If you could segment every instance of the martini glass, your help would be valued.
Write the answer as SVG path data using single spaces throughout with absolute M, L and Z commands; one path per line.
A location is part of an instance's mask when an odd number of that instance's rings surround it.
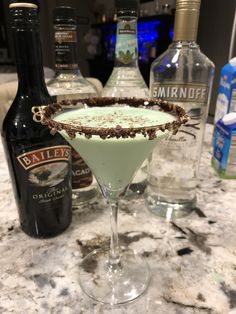
M 171 132 L 175 133 L 181 125 L 188 120 L 184 110 L 179 106 L 159 100 L 153 100 L 122 98 L 89 98 L 91 99 L 70 100 L 47 106 L 43 108 L 37 107 L 33 109 L 35 120 L 48 125 L 52 133 L 59 132 L 80 154 L 92 171 L 110 208 L 110 218 L 111 230 L 110 247 L 95 250 L 85 257 L 80 264 L 79 280 L 82 290 L 89 296 L 97 301 L 114 305 L 129 302 L 139 297 L 148 287 L 150 276 L 148 264 L 131 250 L 119 246 L 117 226 L 118 210 L 119 199 L 124 196 L 126 191 L 136 172 L 151 152 L 157 143 Z

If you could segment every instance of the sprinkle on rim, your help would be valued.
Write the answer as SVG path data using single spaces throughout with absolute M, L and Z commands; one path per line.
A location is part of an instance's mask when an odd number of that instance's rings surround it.
M 33 116 L 34 121 L 39 122 L 44 125 L 47 125 L 50 129 L 52 134 L 62 130 L 66 131 L 70 139 L 75 138 L 76 134 L 84 135 L 86 138 L 90 138 L 95 135 L 99 136 L 103 139 L 112 138 L 134 138 L 137 134 L 141 134 L 145 137 L 147 137 L 151 140 L 155 138 L 158 130 L 163 132 L 166 130 L 170 131 L 175 135 L 178 131 L 179 127 L 190 119 L 183 108 L 179 106 L 160 99 L 145 99 L 129 98 L 97 97 L 95 98 L 86 98 L 82 99 L 66 100 L 46 106 L 32 108 Z M 86 107 L 102 107 L 114 105 L 125 105 L 123 104 L 133 107 L 139 107 L 154 110 L 159 110 L 173 115 L 176 120 L 167 123 L 145 127 L 136 127 L 122 128 L 122 126 L 116 127 L 88 127 L 84 125 L 73 126 L 69 124 L 60 122 L 53 120 L 54 115 L 69 108 L 73 110 L 73 106 L 82 108 Z

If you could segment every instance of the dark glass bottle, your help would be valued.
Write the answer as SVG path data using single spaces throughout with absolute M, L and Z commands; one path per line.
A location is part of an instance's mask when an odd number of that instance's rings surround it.
M 29 235 L 34 237 L 43 238 L 55 236 L 65 230 L 70 224 L 72 215 L 71 206 L 71 178 L 70 163 L 71 156 L 70 147 L 62 137 L 58 134 L 52 136 L 47 127 L 33 121 L 33 116 L 31 111 L 33 106 L 46 105 L 52 101 L 45 84 L 44 79 L 38 17 L 38 10 L 36 4 L 24 3 L 15 3 L 10 5 L 11 26 L 14 40 L 18 78 L 18 89 L 17 94 L 3 122 L 2 135 L 2 140 L 11 176 L 16 202 L 18 207 L 21 226 L 24 232 Z

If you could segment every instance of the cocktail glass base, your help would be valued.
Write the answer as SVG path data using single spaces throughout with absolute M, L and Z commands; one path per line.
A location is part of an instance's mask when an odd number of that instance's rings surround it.
M 146 205 L 149 210 L 155 214 L 168 220 L 172 220 L 176 218 L 182 218 L 187 216 L 193 212 L 195 210 L 196 206 L 196 198 L 193 199 L 188 201 L 179 202 L 171 203 L 163 200 L 155 199 L 151 197 L 146 197 Z
M 81 288 L 88 296 L 97 301 L 103 303 L 113 305 L 123 304 L 134 300 L 144 293 L 149 284 L 150 278 L 150 272 L 148 264 L 143 258 L 136 254 L 131 250 L 124 248 L 120 248 L 120 259 L 118 264 L 113 268 L 109 263 L 109 247 L 101 249 L 94 250 L 84 258 L 80 264 L 79 281 Z

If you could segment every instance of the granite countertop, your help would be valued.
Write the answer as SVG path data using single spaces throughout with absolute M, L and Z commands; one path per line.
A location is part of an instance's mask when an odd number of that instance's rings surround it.
M 96 245 L 108 241 L 110 232 L 108 210 L 102 199 L 97 203 L 82 207 L 74 212 L 72 225 L 62 235 L 48 240 L 36 240 L 25 235 L 20 229 L 8 171 L 3 153 L 3 149 L 0 144 L 0 181 L 1 185 L 0 204 L 0 314 L 12 313 L 23 314 L 39 313 L 62 314 L 141 314 L 145 313 L 152 314 L 159 313 L 163 314 L 216 313 L 223 314 L 236 312 L 236 180 L 222 180 L 216 176 L 210 165 L 210 146 L 212 126 L 207 125 L 201 162 L 198 192 L 198 209 L 186 218 L 179 219 L 174 222 L 168 222 L 152 214 L 145 208 L 143 200 L 127 202 L 122 201 L 119 217 L 119 232 L 124 242 L 141 254 L 146 258 L 150 266 L 152 274 L 151 284 L 147 292 L 136 301 L 126 305 L 114 307 L 95 303 L 82 292 L 78 283 L 78 265 L 84 252 Z

